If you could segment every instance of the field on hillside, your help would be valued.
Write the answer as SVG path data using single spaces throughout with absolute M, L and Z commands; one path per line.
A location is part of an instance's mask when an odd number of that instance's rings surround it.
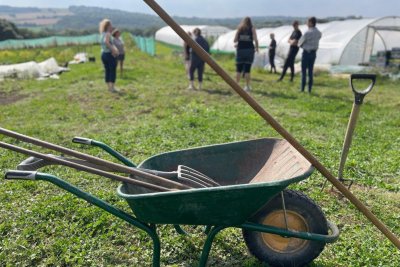
M 7 8 L 3 11 L 0 7 L 0 18 L 6 19 L 16 24 L 20 25 L 25 24 L 41 26 L 51 26 L 55 24 L 63 17 L 68 16 L 73 14 L 67 9 L 51 8 L 32 8 L 32 10 L 28 10 L 23 12 L 16 8 Z
M 71 66 L 71 71 L 61 75 L 60 80 L 34 81 L 22 81 L 6 80 L 0 83 L 0 126 L 88 153 L 110 159 L 105 153 L 97 149 L 74 145 L 70 140 L 75 136 L 93 138 L 107 143 L 137 163 L 153 155 L 167 151 L 206 145 L 265 137 L 279 136 L 208 67 L 203 91 L 188 91 L 181 59 L 176 57 L 169 48 L 159 45 L 154 58 L 138 52 L 129 41 L 125 76 L 117 80 L 117 85 L 124 93 L 120 95 L 108 93 L 103 81 L 103 69 L 98 55 L 97 62 Z M 139 230 L 46 182 L 5 181 L 1 177 L 7 169 L 13 169 L 25 157 L 0 148 L 0 266 L 149 266 L 151 262 L 151 239 Z M 398 83 L 379 78 L 376 88 L 366 99 L 362 109 L 344 175 L 356 181 L 351 190 L 400 237 L 400 89 Z M 353 100 L 347 79 L 335 78 L 320 72 L 315 79 L 315 92 L 310 95 L 298 92 L 299 76 L 293 84 L 288 81 L 276 83 L 277 76 L 257 69 L 254 73 L 252 95 L 307 148 L 335 173 L 338 167 L 341 148 Z M 400 266 L 400 252 L 362 215 L 347 201 L 330 192 L 330 185 L 321 192 L 324 178 L 316 171 L 310 178 L 290 187 L 304 192 L 321 206 L 328 219 L 338 224 L 341 231 L 340 239 L 336 243 L 328 245 L 312 265 L 316 267 L 357 266 Z M 196 266 L 204 240 L 204 235 L 196 235 L 191 238 L 177 235 L 172 226 L 160 226 L 159 231 L 162 244 L 161 258 L 162 266 Z M 264 266 L 247 252 L 240 229 L 227 229 L 217 236 L 209 260 L 210 266 Z M 43 171 L 59 176 L 130 213 L 129 206 L 115 194 L 118 182 L 60 167 L 46 167 Z M 73 48 L 42 50 L 0 51 L 0 62 L 20 61 L 19 53 L 26 58 L 40 60 L 53 55 L 61 62 L 72 57 L 75 52 Z M 234 74 L 233 59 L 225 56 L 216 58 L 230 73 Z M 0 136 L 0 140 L 36 149 L 37 148 Z M 99 51 L 99 47 L 89 47 L 90 51 Z

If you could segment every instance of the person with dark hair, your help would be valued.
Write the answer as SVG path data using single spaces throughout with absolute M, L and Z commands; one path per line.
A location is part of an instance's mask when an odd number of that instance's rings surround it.
M 117 62 L 116 58 L 119 54 L 119 50 L 115 47 L 113 37 L 111 33 L 113 28 L 110 20 L 105 19 L 100 22 L 99 26 L 99 30 L 101 37 L 101 42 L 100 40 L 101 48 L 101 53 L 102 51 L 101 57 L 105 70 L 105 81 L 108 86 L 108 90 L 114 93 L 119 91 L 115 89 L 116 74 Z
M 313 83 L 313 73 L 314 65 L 316 58 L 316 53 L 319 47 L 319 42 L 321 38 L 322 34 L 316 27 L 317 21 L 315 17 L 310 17 L 307 22 L 308 29 L 306 33 L 303 35 L 299 41 L 299 45 L 303 50 L 301 65 L 302 71 L 301 92 L 305 92 L 304 91 L 306 84 L 306 80 L 307 72 L 308 70 L 308 91 L 310 94 L 312 89 Z
M 251 77 L 250 76 L 251 68 L 254 58 L 255 52 L 258 52 L 258 41 L 255 27 L 254 27 L 250 18 L 249 17 L 245 17 L 238 26 L 234 41 L 236 49 L 236 80 L 239 84 L 243 72 L 246 81 L 246 85 L 244 89 L 247 91 L 251 91 L 250 81 Z
M 295 71 L 295 70 L 294 66 L 296 57 L 299 50 L 298 42 L 301 37 L 302 37 L 302 33 L 299 29 L 299 23 L 296 19 L 296 21 L 294 21 L 292 25 L 294 29 L 288 41 L 290 45 L 289 52 L 284 64 L 283 70 L 281 75 L 278 81 L 282 81 L 286 74 L 288 68 L 290 68 L 291 73 L 291 77 L 290 81 L 293 82 Z
M 184 57 L 185 69 L 187 77 L 190 78 L 190 55 L 191 49 L 188 43 L 184 42 L 183 47 L 184 49 L 183 54 L 184 52 Z M 192 33 L 189 31 L 186 33 L 191 37 L 192 37 Z
M 190 66 L 189 70 L 190 82 L 188 89 L 193 90 L 195 90 L 194 83 L 194 74 L 197 69 L 197 71 L 199 86 L 200 91 L 202 89 L 203 75 L 205 66 L 205 62 L 191 49 L 190 58 Z M 209 44 L 205 38 L 201 35 L 201 31 L 199 28 L 195 28 L 193 32 L 194 36 L 194 39 L 208 54 L 210 49 Z
M 276 48 L 277 44 L 276 42 L 274 33 L 271 33 L 270 35 L 271 41 L 270 43 L 268 52 L 270 65 L 271 67 L 270 72 L 271 74 L 273 70 L 275 74 L 276 73 L 275 58 Z

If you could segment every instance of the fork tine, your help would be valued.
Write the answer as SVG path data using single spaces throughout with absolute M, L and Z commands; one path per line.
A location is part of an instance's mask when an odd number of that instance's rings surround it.
M 182 181 L 182 183 L 193 187 L 196 188 L 202 188 L 211 187 L 203 184 L 204 183 L 199 182 L 195 179 L 193 179 L 189 177 L 178 175 L 178 180 Z
M 201 179 L 184 170 L 183 170 L 178 174 L 178 178 L 189 179 L 187 180 L 196 181 L 194 182 L 199 183 L 207 187 L 213 187 L 213 185 L 204 181 Z
M 220 184 L 215 181 L 211 178 L 200 172 L 187 166 L 183 165 L 179 165 L 178 168 L 178 172 L 180 172 L 184 171 L 190 173 L 190 175 L 191 175 L 201 180 L 214 186 L 220 186 Z

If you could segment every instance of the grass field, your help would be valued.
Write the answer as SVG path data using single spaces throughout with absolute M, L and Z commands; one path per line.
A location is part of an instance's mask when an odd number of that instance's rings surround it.
M 100 62 L 71 66 L 71 71 L 62 75 L 60 80 L 34 81 L 5 81 L 0 83 L 0 126 L 109 159 L 106 154 L 96 149 L 73 145 L 70 141 L 74 136 L 84 136 L 106 142 L 137 163 L 152 155 L 170 150 L 263 137 L 277 137 L 276 133 L 208 68 L 203 91 L 188 91 L 181 60 L 173 55 L 168 47 L 158 46 L 158 56 L 152 58 L 138 51 L 129 43 L 125 77 L 117 81 L 124 95 L 108 94 L 102 79 L 103 70 Z M 0 179 L 0 266 L 149 266 L 151 262 L 151 240 L 141 231 L 45 182 L 11 182 Z M 398 84 L 380 77 L 376 88 L 367 98 L 363 107 L 344 174 L 355 181 L 352 191 L 400 237 L 400 130 L 400 92 Z M 298 93 L 299 76 L 294 82 L 274 83 L 278 76 L 255 70 L 252 95 L 297 138 L 331 170 L 336 174 L 342 144 L 353 98 L 346 79 L 333 78 L 324 73 L 317 74 L 314 94 L 309 95 Z M 309 179 L 291 187 L 307 194 L 321 206 L 328 219 L 338 224 L 342 234 L 339 241 L 326 247 L 320 257 L 311 266 L 329 267 L 338 266 L 400 266 L 400 252 L 364 217 L 346 200 L 340 198 L 328 188 L 321 192 L 324 178 L 316 171 Z M 192 238 L 178 236 L 172 226 L 160 226 L 159 231 L 162 242 L 162 266 L 195 266 L 205 237 L 197 234 Z M 247 252 L 240 230 L 228 229 L 218 236 L 212 250 L 209 262 L 211 266 L 264 266 Z M 127 211 L 129 206 L 115 194 L 117 182 L 59 167 L 50 167 L 43 170 L 63 178 Z M 53 55 L 59 60 L 72 57 L 74 51 L 58 49 L 0 52 L 0 62 L 20 59 L 13 53 L 21 53 L 27 58 L 38 59 Z M 13 168 L 25 157 L 0 149 L 0 175 L 7 169 Z M 230 73 L 234 72 L 233 60 L 225 56 L 217 59 Z M 8 138 L 0 139 L 22 145 Z

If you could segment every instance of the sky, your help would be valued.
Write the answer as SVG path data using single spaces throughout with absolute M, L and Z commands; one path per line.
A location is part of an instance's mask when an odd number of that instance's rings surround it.
M 400 15 L 400 0 L 294 0 L 158 0 L 157 2 L 172 15 L 190 17 L 194 16 L 199 17 L 218 18 L 252 16 L 272 16 L 276 15 L 291 16 L 315 16 L 319 17 L 356 15 L 366 17 L 375 17 L 395 15 Z M 42 0 L 0 0 L 0 5 L 5 5 L 25 7 L 56 7 L 63 8 L 73 5 L 77 5 L 96 6 L 151 14 L 155 14 L 142 0 L 87 0 L 83 1 L 71 0 L 60 0 L 56 1 Z

